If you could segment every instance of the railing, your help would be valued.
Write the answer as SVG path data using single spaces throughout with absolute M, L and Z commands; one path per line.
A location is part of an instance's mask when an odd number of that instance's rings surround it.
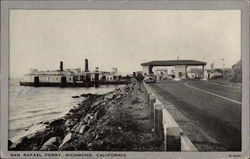
M 187 136 L 184 135 L 183 131 L 180 127 L 176 122 L 168 111 L 166 107 L 158 98 L 155 94 L 153 90 L 145 83 L 144 84 L 144 88 L 145 86 L 147 92 L 148 108 L 149 112 L 151 112 L 151 116 L 154 120 L 154 140 L 157 142 L 163 142 L 164 144 L 164 150 L 167 151 L 192 151 L 190 152 L 198 151 L 197 149 L 192 143 Z

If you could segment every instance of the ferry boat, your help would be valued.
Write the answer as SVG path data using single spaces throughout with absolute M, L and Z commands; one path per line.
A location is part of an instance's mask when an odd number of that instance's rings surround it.
M 36 69 L 32 69 L 30 73 L 24 75 L 24 80 L 20 81 L 20 85 L 25 86 L 33 86 L 37 87 L 41 86 L 54 87 L 91 87 L 96 86 L 94 87 L 99 87 L 99 85 L 111 85 L 126 84 L 130 83 L 130 79 L 122 76 L 120 72 L 119 74 L 117 68 L 113 68 L 111 72 L 103 71 L 99 71 L 97 67 L 95 71 L 92 72 L 88 70 L 88 59 L 85 59 L 85 69 L 83 72 L 80 68 L 76 69 L 63 69 L 63 63 L 61 60 L 60 64 L 60 68 L 59 70 L 55 70 L 39 71 Z

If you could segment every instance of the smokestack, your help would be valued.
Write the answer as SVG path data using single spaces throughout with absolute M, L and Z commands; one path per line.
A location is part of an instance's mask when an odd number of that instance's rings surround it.
M 88 65 L 88 59 L 85 59 L 85 72 L 89 72 Z
M 63 61 L 60 61 L 60 71 L 63 71 Z

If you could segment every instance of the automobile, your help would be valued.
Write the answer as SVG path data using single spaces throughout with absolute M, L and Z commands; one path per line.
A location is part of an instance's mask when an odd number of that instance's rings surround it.
M 156 77 L 155 75 L 151 74 L 147 75 L 146 75 L 144 79 L 145 82 L 148 83 L 155 83 L 157 78 Z

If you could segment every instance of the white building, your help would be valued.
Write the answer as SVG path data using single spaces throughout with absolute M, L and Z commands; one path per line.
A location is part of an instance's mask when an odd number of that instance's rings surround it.
M 153 72 L 153 67 L 158 66 L 174 66 L 175 77 L 173 78 L 176 80 L 186 79 L 188 77 L 187 72 L 187 67 L 190 66 L 202 66 L 202 79 L 205 79 L 205 68 L 206 62 L 191 60 L 171 60 L 167 61 L 153 61 L 140 64 L 143 66 L 142 70 L 144 75 L 152 74 Z

